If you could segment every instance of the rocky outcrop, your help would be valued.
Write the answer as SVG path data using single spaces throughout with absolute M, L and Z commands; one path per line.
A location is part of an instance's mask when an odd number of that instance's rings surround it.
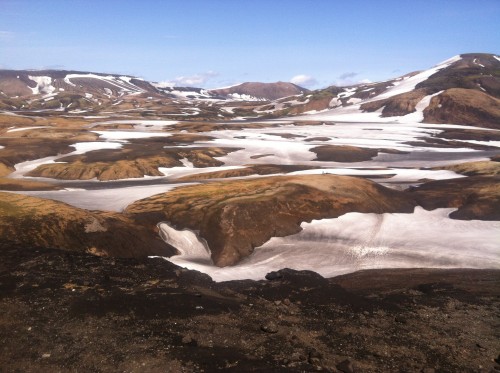
M 254 248 L 260 246 L 272 237 L 289 235 L 300 232 L 300 223 L 314 219 L 333 218 L 349 212 L 369 212 L 373 213 L 396 212 L 412 212 L 415 204 L 411 198 L 401 192 L 385 188 L 368 180 L 352 177 L 328 175 L 310 175 L 290 177 L 272 177 L 230 182 L 218 182 L 180 188 L 165 194 L 157 195 L 134 203 L 126 209 L 126 214 L 137 219 L 145 219 L 152 213 L 157 220 L 161 217 L 176 228 L 188 228 L 198 232 L 207 242 L 211 250 L 214 263 L 219 266 L 232 265 L 252 253 Z

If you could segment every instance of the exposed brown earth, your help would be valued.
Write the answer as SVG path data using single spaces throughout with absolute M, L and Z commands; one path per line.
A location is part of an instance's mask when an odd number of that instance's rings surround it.
M 55 248 L 71 251 L 89 252 L 93 254 L 122 257 L 143 257 L 147 255 L 170 255 L 174 252 L 160 239 L 154 230 L 149 230 L 137 224 L 129 218 L 117 213 L 94 212 L 76 208 L 60 202 L 10 193 L 0 192 L 0 241 L 6 245 L 17 247 L 30 246 L 28 247 Z
M 14 165 L 21 162 L 68 153 L 74 151 L 74 148 L 70 146 L 74 141 L 55 139 L 33 138 L 6 138 L 2 137 L 0 140 L 0 144 L 6 148 L 0 149 L 0 166 L 0 172 L 3 168 L 3 174 L 7 169 L 10 172 L 14 171 Z
M 16 169 L 12 166 L 8 166 L 5 164 L 0 162 L 0 177 L 6 176 L 13 172 Z
M 76 142 L 98 141 L 99 135 L 95 133 L 85 130 L 80 130 L 60 128 L 38 128 L 36 129 L 29 129 L 21 131 L 9 132 L 2 135 L 3 138 L 40 138 L 52 140 L 58 140 L 56 139 L 66 140 L 70 140 Z
M 381 116 L 384 117 L 399 116 L 403 116 L 414 112 L 416 106 L 427 94 L 423 88 L 419 90 L 416 90 L 406 93 L 401 94 L 385 99 L 362 104 L 360 108 L 364 111 L 369 112 L 373 112 L 383 107 Z
M 500 99 L 491 96 L 483 92 L 475 90 L 456 88 L 452 88 L 432 98 L 430 104 L 424 111 L 424 122 L 429 123 L 450 123 L 490 128 L 500 129 Z
M 435 135 L 437 137 L 446 139 L 465 140 L 490 141 L 500 141 L 500 131 L 488 130 L 484 130 L 476 129 L 478 130 L 466 129 L 446 129 L 443 131 Z
M 291 83 L 284 82 L 268 83 L 248 82 L 233 87 L 213 90 L 209 92 L 224 96 L 232 94 L 247 95 L 259 98 L 264 98 L 270 100 L 275 100 L 281 98 L 300 94 L 303 92 L 307 92 L 308 90 L 300 87 Z
M 266 135 L 277 136 L 287 139 L 302 138 L 306 137 L 306 136 L 290 133 L 266 133 Z
M 424 88 L 428 90 L 431 94 L 452 88 L 475 90 L 479 92 L 484 92 L 493 97 L 500 98 L 500 62 L 492 54 L 476 53 L 469 54 L 460 54 L 461 59 L 456 61 L 446 68 L 438 71 L 427 79 L 416 85 L 417 89 Z
M 370 270 L 326 280 L 313 272 L 284 270 L 278 272 L 275 281 L 213 283 L 206 275 L 181 269 L 161 259 L 133 259 L 105 258 L 79 253 L 66 253 L 60 251 L 9 247 L 0 241 L 0 364 L 2 372 L 55 372 L 59 371 L 100 372 L 209 372 L 216 371 L 239 372 L 393 372 L 491 372 L 499 364 L 498 321 L 500 274 L 498 270 Z
M 310 142 L 315 141 L 328 141 L 332 139 L 330 137 L 326 137 L 320 136 L 318 137 L 313 137 L 305 139 L 304 141 Z
M 253 175 L 265 175 L 286 173 L 310 169 L 314 169 L 317 168 L 313 166 L 297 165 L 289 165 L 267 164 L 261 165 L 250 165 L 243 168 L 210 172 L 184 176 L 177 179 L 179 181 L 191 181 L 211 179 L 224 178 L 241 177 Z
M 253 129 L 264 129 L 268 130 L 269 128 L 282 126 L 280 123 L 258 122 L 241 122 L 221 123 L 193 121 L 192 122 L 184 121 L 168 127 L 169 130 L 174 131 L 186 131 L 191 133 L 196 132 L 205 132 L 232 129 L 230 130 Z M 315 121 L 299 121 L 292 123 L 297 126 L 314 126 L 320 124 L 333 125 L 333 123 L 327 123 Z
M 27 117 L 16 115 L 12 115 L 0 113 L 0 134 L 5 132 L 11 127 L 17 126 L 21 127 L 26 126 L 32 126 L 37 125 L 37 121 L 35 118 Z
M 347 162 L 360 162 L 370 160 L 376 157 L 380 152 L 394 154 L 406 154 L 403 152 L 392 149 L 384 149 L 364 148 L 346 145 L 322 145 L 310 149 L 310 151 L 316 153 L 317 156 L 315 160 L 320 161 Z
M 437 167 L 433 168 L 434 169 L 449 170 L 461 174 L 468 176 L 495 176 L 500 175 L 500 162 L 492 161 L 480 161 L 476 162 L 470 162 L 462 163 L 454 165 Z
M 410 141 L 403 143 L 408 145 L 422 147 L 445 148 L 468 148 L 478 150 L 498 150 L 498 147 L 491 145 L 476 144 L 471 142 L 453 140 L 443 139 L 436 137 L 423 137 L 416 141 Z
M 202 167 L 219 166 L 224 163 L 214 158 L 225 155 L 237 149 L 231 148 L 188 148 L 180 147 L 164 148 L 165 143 L 148 141 L 147 146 L 143 143 L 126 144 L 122 149 L 112 150 L 99 150 L 88 152 L 82 155 L 71 156 L 58 159 L 58 161 L 66 163 L 43 164 L 27 174 L 30 176 L 52 178 L 64 180 L 88 180 L 96 178 L 101 181 L 105 181 L 132 178 L 141 178 L 145 176 L 164 176 L 157 168 L 162 167 L 183 166 L 180 160 L 184 158 L 193 163 L 195 167 Z
M 0 190 L 13 191 L 30 191 L 39 190 L 37 191 L 44 190 L 57 190 L 61 188 L 54 184 L 49 183 L 30 180 L 7 178 L 0 177 Z
M 285 110 L 286 113 L 291 115 L 300 114 L 304 112 L 312 111 L 316 110 L 317 111 L 323 110 L 328 108 L 333 96 L 329 94 L 322 95 L 317 95 L 312 97 L 308 99 L 308 101 L 301 105 L 293 106 Z
M 438 208 L 458 208 L 458 210 L 450 214 L 451 218 L 463 220 L 471 220 L 475 219 L 486 220 L 500 220 L 500 176 L 472 176 L 466 178 L 432 181 L 410 190 L 410 195 L 414 197 L 418 203 L 426 209 L 431 210 Z
M 373 182 L 359 178 L 329 175 L 309 175 L 290 177 L 271 177 L 228 182 L 217 182 L 175 189 L 167 194 L 161 194 L 133 203 L 127 207 L 126 214 L 138 219 L 152 220 L 149 224 L 154 224 L 163 219 L 178 228 L 188 228 L 199 232 L 209 245 L 214 263 L 219 266 L 232 265 L 252 253 L 254 248 L 261 245 L 272 237 L 289 235 L 300 232 L 300 223 L 314 219 L 333 218 L 349 212 L 369 212 L 373 213 L 396 212 L 412 212 L 416 203 L 404 193 L 385 188 Z

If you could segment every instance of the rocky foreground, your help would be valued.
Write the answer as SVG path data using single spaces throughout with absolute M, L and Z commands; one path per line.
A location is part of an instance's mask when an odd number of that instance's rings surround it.
M 262 371 L 305 372 L 310 371 L 345 372 L 494 372 L 499 370 L 500 270 L 370 270 L 326 280 L 315 273 L 284 270 L 268 275 L 269 280 L 213 283 L 207 275 L 181 269 L 161 259 L 143 259 L 103 258 L 83 253 L 0 245 L 0 372 L 161 372 Z

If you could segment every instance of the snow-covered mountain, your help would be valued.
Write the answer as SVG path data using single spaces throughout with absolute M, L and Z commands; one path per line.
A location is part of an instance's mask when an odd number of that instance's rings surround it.
M 334 86 L 314 91 L 309 91 L 293 84 L 284 82 L 268 83 L 251 82 L 223 88 L 210 90 L 193 87 L 180 87 L 151 82 L 131 76 L 73 71 L 46 70 L 42 71 L 26 70 L 0 70 L 0 110 L 14 110 L 100 111 L 104 108 L 120 104 L 124 99 L 131 108 L 140 109 L 145 101 L 161 100 L 162 105 L 201 105 L 197 112 L 206 112 L 208 116 L 237 117 L 276 117 L 306 115 L 314 115 L 320 120 L 359 121 L 408 121 L 432 123 L 449 123 L 498 128 L 500 121 L 500 57 L 492 54 L 472 53 L 455 56 L 427 70 L 407 74 L 391 80 L 343 87 Z M 191 112 L 183 109 L 180 114 Z
M 342 87 L 331 86 L 325 89 L 314 91 L 297 98 L 281 100 L 257 109 L 262 113 L 276 116 L 306 114 L 311 114 L 321 118 L 327 117 L 334 120 L 357 121 L 361 120 L 376 121 L 398 120 L 401 116 L 407 121 L 434 123 L 450 123 L 500 128 L 500 57 L 492 54 L 475 53 L 455 56 L 427 70 L 410 73 L 395 79 L 381 82 Z
M 75 71 L 45 70 L 0 70 L 0 109 L 12 110 L 19 109 L 59 109 L 64 110 L 68 108 L 75 109 L 111 102 L 116 102 L 125 96 L 138 96 L 175 99 L 176 100 L 204 100 L 247 101 L 266 101 L 303 93 L 308 91 L 291 83 L 246 83 L 226 89 L 209 90 L 193 87 L 183 87 L 164 85 L 160 83 L 150 82 L 132 76 Z

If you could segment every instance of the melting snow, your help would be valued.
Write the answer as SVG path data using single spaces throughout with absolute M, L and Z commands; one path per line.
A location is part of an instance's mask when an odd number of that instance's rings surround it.
M 157 185 L 137 186 L 130 187 L 98 189 L 93 190 L 77 189 L 70 189 L 59 191 L 41 191 L 15 192 L 17 193 L 56 200 L 81 208 L 92 210 L 112 211 L 121 212 L 128 205 L 138 200 L 149 197 L 153 195 L 166 192 L 186 184 L 161 184 Z
M 28 86 L 32 91 L 33 94 L 47 93 L 49 94 L 55 91 L 55 87 L 51 85 L 52 81 L 52 78 L 47 76 L 28 76 L 30 80 L 34 81 L 37 83 L 37 87 L 32 88 Z
M 474 59 L 473 62 L 474 64 L 479 65 L 479 66 L 484 68 L 485 66 L 477 62 L 477 59 Z
M 497 233 L 500 229 L 500 221 L 466 221 L 449 219 L 448 215 L 454 209 L 440 209 L 429 211 L 417 207 L 413 214 L 374 214 L 348 213 L 336 219 L 315 220 L 310 223 L 302 223 L 303 230 L 295 235 L 273 238 L 255 250 L 253 254 L 234 266 L 221 268 L 211 265 L 208 261 L 206 248 L 200 238 L 189 232 L 189 237 L 183 239 L 182 235 L 188 235 L 187 231 L 177 231 L 165 224 L 159 224 L 160 229 L 175 239 L 180 255 L 166 259 L 178 265 L 206 273 L 216 281 L 244 279 L 263 279 L 268 272 L 285 268 L 300 270 L 312 270 L 326 277 L 331 277 L 363 269 L 380 268 L 500 268 L 500 253 Z
M 160 132 L 148 132 L 126 131 L 113 131 L 91 131 L 100 135 L 100 139 L 111 140 L 118 140 L 137 139 L 141 138 L 160 137 L 167 137 L 172 135 L 170 133 Z
M 443 62 L 428 70 L 426 70 L 410 77 L 405 78 L 383 93 L 377 96 L 375 100 L 379 100 L 391 97 L 400 94 L 409 92 L 415 89 L 416 85 L 428 79 L 432 75 L 440 70 L 445 68 L 449 66 L 455 62 L 460 60 L 462 56 L 458 55 Z
M 23 131 L 27 130 L 43 128 L 49 128 L 49 126 L 33 126 L 31 127 L 26 127 L 10 129 L 7 131 L 6 131 L 7 133 Z

